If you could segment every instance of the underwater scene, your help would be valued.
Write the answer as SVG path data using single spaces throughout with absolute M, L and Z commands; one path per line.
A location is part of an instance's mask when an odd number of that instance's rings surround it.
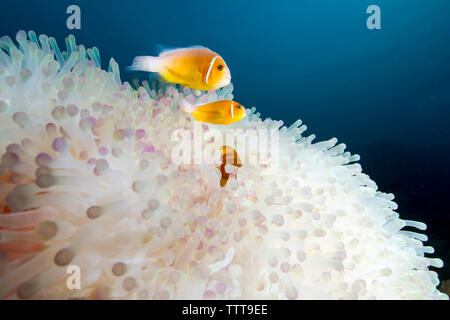
M 359 0 L 197 1 L 15 0 L 3 5 L 0 22 L 0 300 L 338 300 L 449 300 L 450 288 L 450 212 L 448 202 L 450 191 L 450 2 L 446 0 Z

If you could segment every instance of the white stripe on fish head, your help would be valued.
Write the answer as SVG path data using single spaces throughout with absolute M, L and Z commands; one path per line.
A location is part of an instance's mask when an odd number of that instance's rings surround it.
M 211 62 L 209 68 L 207 72 L 206 79 L 206 84 L 208 84 L 209 76 L 215 61 L 219 56 L 218 55 L 214 57 Z
M 231 114 L 232 120 L 234 118 L 234 114 L 233 101 L 231 101 Z

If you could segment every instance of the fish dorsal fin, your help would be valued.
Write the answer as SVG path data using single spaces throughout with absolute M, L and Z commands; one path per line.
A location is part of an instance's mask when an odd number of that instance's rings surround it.
M 171 53 L 175 53 L 191 49 L 204 49 L 212 51 L 208 48 L 200 45 L 194 45 L 186 47 L 169 47 L 161 45 L 156 45 L 156 52 L 160 55 L 158 56 L 163 56 Z

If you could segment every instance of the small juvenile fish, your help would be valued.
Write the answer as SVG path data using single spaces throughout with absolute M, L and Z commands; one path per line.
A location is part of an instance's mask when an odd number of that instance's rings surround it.
M 230 165 L 238 167 L 238 168 L 242 166 L 241 162 L 239 158 L 238 154 L 234 148 L 224 145 L 222 148 L 221 152 L 222 156 L 222 164 L 216 168 L 221 172 L 221 178 L 220 183 L 221 187 L 224 187 L 227 183 L 230 177 L 230 175 L 225 169 L 226 165 Z
M 145 56 L 139 56 L 135 58 L 130 69 L 135 70 L 153 72 L 159 73 L 166 81 L 199 90 L 206 90 L 222 88 L 230 83 L 231 79 L 230 71 L 222 57 L 216 53 L 207 48 L 201 47 L 196 47 L 192 48 L 183 48 L 165 51 L 157 57 Z
M 183 111 L 192 114 L 195 120 L 202 122 L 207 122 L 213 124 L 225 125 L 233 123 L 239 121 L 245 117 L 246 111 L 244 107 L 240 104 L 236 102 L 229 100 L 223 100 L 201 105 L 191 105 L 185 101 L 181 104 Z

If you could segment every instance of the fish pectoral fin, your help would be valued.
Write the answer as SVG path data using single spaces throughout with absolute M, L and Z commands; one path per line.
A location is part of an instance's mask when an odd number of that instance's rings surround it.
M 218 118 L 222 116 L 222 113 L 218 111 L 202 110 L 197 110 L 193 112 L 191 112 L 200 115 L 204 115 L 209 117 L 207 118 Z
M 204 121 L 209 122 L 217 120 L 222 118 L 222 114 L 220 111 L 206 110 L 197 110 L 193 112 L 192 113 L 192 114 L 197 121 Z
M 202 110 L 197 110 L 200 112 L 205 114 L 214 115 L 220 115 L 223 113 L 217 110 L 213 110 L 204 108 L 199 108 Z
M 166 67 L 166 69 L 172 76 L 181 80 L 182 79 L 183 79 L 182 75 L 180 74 L 174 70 L 168 67 Z M 181 85 L 188 86 L 184 84 L 183 84 Z

